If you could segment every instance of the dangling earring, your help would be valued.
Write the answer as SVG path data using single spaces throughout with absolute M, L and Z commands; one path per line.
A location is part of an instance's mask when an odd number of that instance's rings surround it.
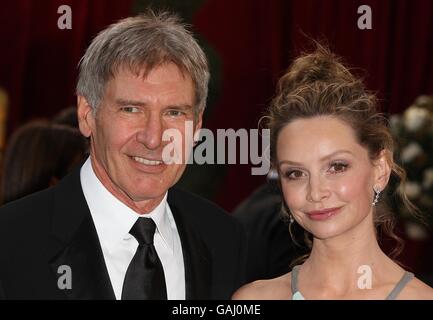
M 294 219 L 291 213 L 289 215 L 289 219 L 291 225 L 294 221 Z
M 378 202 L 381 191 L 378 187 L 374 186 L 373 188 L 375 195 L 374 199 L 372 203 L 372 206 L 375 206 L 377 203 Z

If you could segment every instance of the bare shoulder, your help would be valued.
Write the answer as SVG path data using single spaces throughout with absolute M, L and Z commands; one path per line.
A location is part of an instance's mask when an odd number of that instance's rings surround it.
M 243 286 L 234 293 L 232 297 L 233 300 L 282 300 L 291 299 L 290 278 L 290 272 L 288 274 L 275 278 L 267 280 L 260 280 L 252 282 Z
M 398 299 L 409 300 L 433 300 L 433 288 L 432 288 L 420 280 L 416 278 L 415 278 L 409 282 L 398 297 Z

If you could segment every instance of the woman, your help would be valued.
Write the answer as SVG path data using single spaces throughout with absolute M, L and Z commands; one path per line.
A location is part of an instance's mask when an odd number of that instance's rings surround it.
M 378 243 L 377 233 L 381 232 L 396 239 L 392 229 L 394 220 L 386 205 L 386 194 L 391 192 L 387 186 L 391 175 L 399 179 L 400 184 L 404 179 L 404 172 L 393 160 L 393 140 L 383 119 L 376 111 L 377 104 L 374 95 L 367 92 L 362 82 L 340 63 L 339 59 L 320 45 L 316 52 L 296 59 L 287 73 L 281 79 L 267 118 L 271 134 L 271 156 L 273 164 L 278 171 L 286 210 L 292 225 L 297 224 L 304 229 L 311 244 L 311 252 L 292 271 L 278 278 L 256 281 L 241 288 L 233 295 L 235 299 L 433 299 L 433 290 L 401 267 L 383 252 Z M 397 193 L 402 202 L 414 215 L 417 211 L 406 198 L 400 186 Z
M 61 179 L 76 165 L 83 161 L 87 153 L 88 146 L 86 140 L 77 129 L 62 125 L 52 124 L 46 121 L 33 121 L 19 128 L 12 136 L 7 146 L 3 161 L 3 169 L 1 187 L 1 204 L 4 204 L 49 187 L 55 184 Z

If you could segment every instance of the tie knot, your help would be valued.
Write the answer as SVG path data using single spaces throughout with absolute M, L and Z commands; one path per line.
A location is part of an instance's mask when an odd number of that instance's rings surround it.
M 140 245 L 144 245 L 145 244 L 149 245 L 153 244 L 153 239 L 156 227 L 155 222 L 150 218 L 138 218 L 138 219 L 131 229 L 129 233 L 138 241 Z

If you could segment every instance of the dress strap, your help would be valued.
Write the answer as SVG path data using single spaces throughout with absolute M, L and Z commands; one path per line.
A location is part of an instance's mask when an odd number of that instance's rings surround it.
M 405 272 L 405 273 L 400 280 L 386 298 L 386 300 L 395 300 L 396 298 L 406 285 L 414 278 L 414 274 L 409 272 Z M 298 265 L 294 267 L 293 268 L 291 274 L 291 288 L 292 294 L 293 296 L 298 295 L 299 295 L 301 299 L 304 299 L 300 293 L 298 289 L 298 278 L 299 270 L 300 266 Z
M 292 295 L 298 292 L 298 281 L 299 265 L 297 265 L 292 268 L 291 277 L 291 287 Z
M 400 280 L 386 298 L 386 300 L 395 300 L 396 298 L 402 290 L 407 284 L 409 282 L 414 278 L 414 274 L 409 272 L 405 272 L 405 273 Z

